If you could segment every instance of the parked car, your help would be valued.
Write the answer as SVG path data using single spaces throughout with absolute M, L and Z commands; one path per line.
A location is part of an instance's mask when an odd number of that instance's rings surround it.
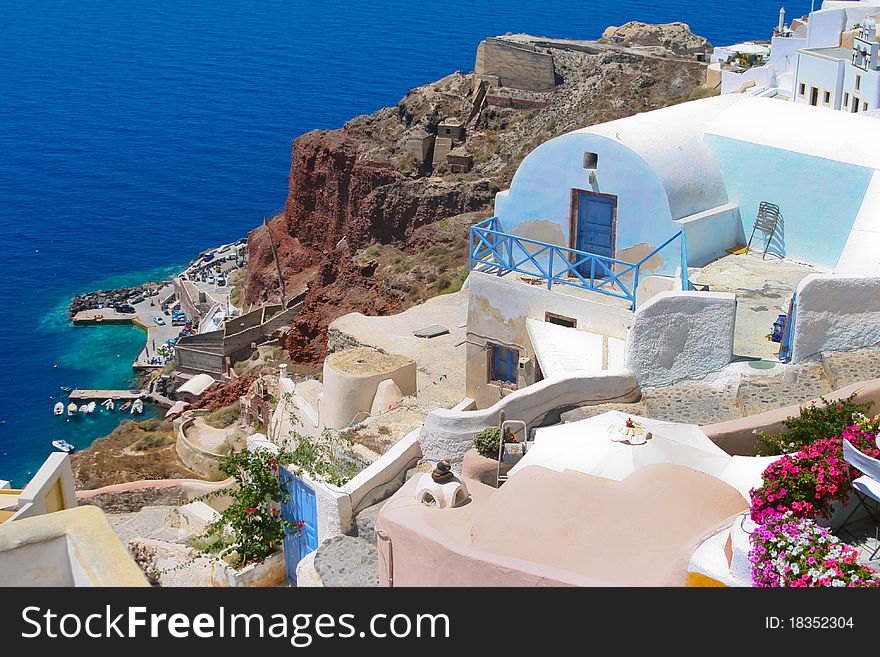
M 160 326 L 164 326 L 165 324 L 165 320 L 160 316 L 158 315 L 153 317 L 153 321 L 158 325 Z

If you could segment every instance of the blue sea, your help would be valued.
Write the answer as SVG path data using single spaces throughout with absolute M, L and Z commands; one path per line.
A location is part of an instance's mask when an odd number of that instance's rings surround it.
M 749 38 L 767 38 L 777 21 L 779 2 L 596 0 L 591 2 L 510 0 L 506 2 L 353 0 L 235 2 L 231 0 L 152 0 L 148 2 L 97 0 L 3 0 L 0 9 L 0 297 L 4 310 L 0 334 L 0 477 L 22 486 L 50 451 L 50 440 L 62 437 L 82 448 L 111 431 L 119 421 L 117 413 L 70 420 L 51 415 L 62 386 L 86 388 L 126 388 L 133 380 L 130 364 L 144 344 L 144 333 L 135 327 L 72 328 L 65 311 L 72 294 L 168 276 L 206 247 L 237 240 L 284 205 L 293 139 L 308 130 L 334 128 L 354 116 L 396 103 L 408 90 L 457 70 L 472 70 L 477 43 L 484 37 L 512 32 L 571 38 L 597 38 L 605 27 L 635 19 L 651 22 L 685 21 L 717 46 Z M 784 2 L 789 18 L 809 11 L 809 1 Z

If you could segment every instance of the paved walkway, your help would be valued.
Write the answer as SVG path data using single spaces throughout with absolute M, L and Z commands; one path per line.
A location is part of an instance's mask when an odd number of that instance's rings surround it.
M 779 314 L 788 312 L 789 301 L 799 282 L 808 274 L 818 272 L 813 267 L 768 255 L 767 259 L 762 260 L 759 254 L 750 253 L 742 255 L 728 255 L 705 266 L 691 276 L 692 283 L 708 286 L 710 291 L 737 293 L 737 303 L 734 353 L 739 356 L 776 360 L 780 345 L 771 341 L 768 337 Z

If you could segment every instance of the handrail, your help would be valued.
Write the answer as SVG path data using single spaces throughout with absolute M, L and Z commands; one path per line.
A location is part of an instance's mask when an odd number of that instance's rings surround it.
M 497 217 L 491 217 L 472 226 L 469 235 L 470 256 L 468 265 L 472 271 L 476 264 L 546 278 L 548 290 L 555 283 L 570 285 L 630 301 L 632 311 L 635 306 L 641 267 L 651 258 L 679 238 L 681 249 L 681 277 L 683 290 L 689 289 L 685 236 L 683 229 L 672 236 L 646 256 L 636 263 L 582 251 L 572 248 L 514 235 L 504 232 Z M 629 286 L 621 278 L 633 273 L 633 281 Z M 560 263 L 559 271 L 554 271 L 554 261 L 557 257 Z M 542 264 L 537 258 L 546 255 L 547 265 Z M 538 248 L 530 251 L 525 245 L 533 246 Z M 615 273 L 615 264 L 621 269 Z M 583 271 L 589 267 L 589 276 Z M 524 269 L 527 264 L 533 268 Z

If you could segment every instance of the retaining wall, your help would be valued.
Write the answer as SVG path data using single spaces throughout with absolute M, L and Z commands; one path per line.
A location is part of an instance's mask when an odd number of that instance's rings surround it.
M 199 413 L 191 411 L 184 416 L 173 422 L 176 436 L 176 450 L 182 462 L 190 469 L 208 478 L 215 479 L 220 477 L 219 462 L 226 455 L 208 451 L 192 442 L 186 437 L 186 430 L 195 420 Z
M 457 470 L 461 465 L 465 454 L 473 445 L 474 436 L 487 427 L 498 426 L 501 410 L 505 412 L 506 419 L 525 421 L 530 427 L 559 407 L 593 405 L 609 402 L 635 402 L 641 398 L 640 388 L 632 371 L 623 370 L 618 372 L 603 372 L 590 377 L 579 377 L 545 380 L 520 390 L 514 391 L 490 407 L 478 410 L 463 411 L 436 409 L 429 413 L 419 435 L 419 439 L 424 457 L 430 460 L 449 459 Z

